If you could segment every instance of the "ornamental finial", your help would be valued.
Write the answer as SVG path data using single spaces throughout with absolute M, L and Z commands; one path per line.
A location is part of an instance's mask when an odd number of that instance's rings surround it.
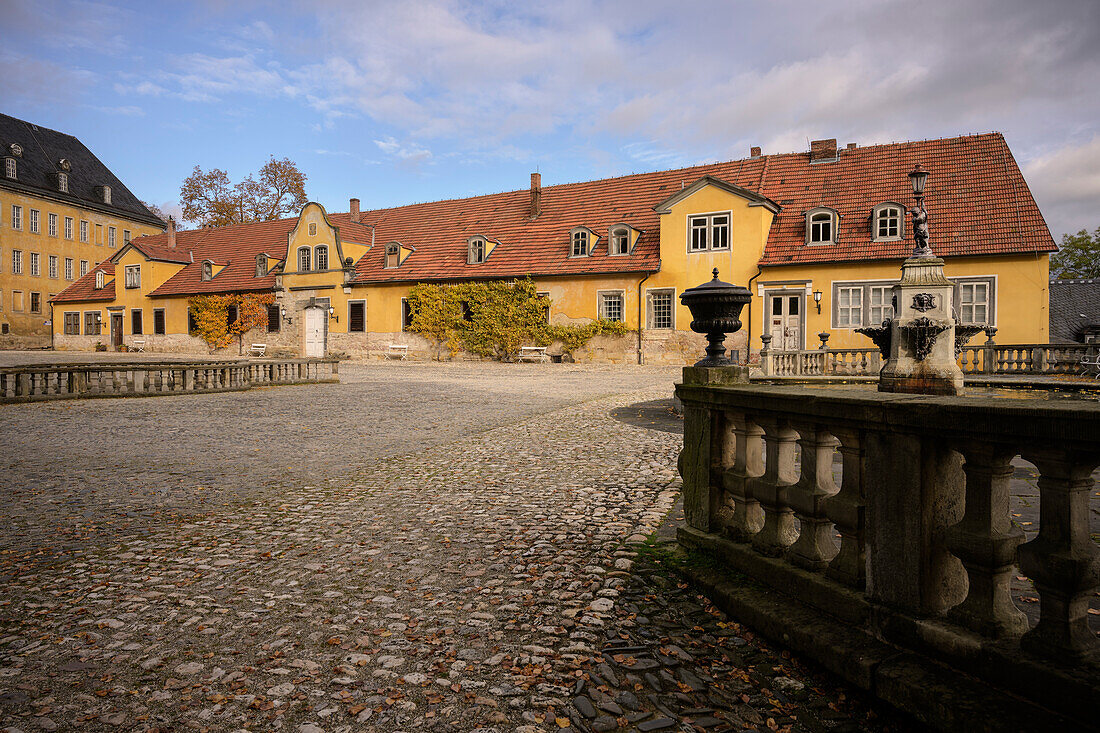
M 717 267 L 715 267 L 712 271 L 713 276 L 713 280 L 717 280 L 718 279 L 719 271 Z

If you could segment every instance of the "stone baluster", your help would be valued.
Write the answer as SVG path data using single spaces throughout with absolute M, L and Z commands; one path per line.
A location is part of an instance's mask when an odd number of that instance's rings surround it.
M 839 492 L 823 501 L 826 514 L 834 524 L 837 532 L 841 536 L 840 549 L 829 564 L 827 575 L 844 584 L 860 589 L 864 587 L 866 579 L 866 515 L 865 488 L 866 457 L 861 433 L 858 429 L 832 426 L 831 431 L 839 442 L 838 448 L 842 457 L 842 478 Z
M 1100 583 L 1100 552 L 1089 536 L 1089 495 L 1093 488 L 1092 472 L 1100 463 L 1100 452 L 1052 449 L 1025 453 L 1025 457 L 1036 465 L 1040 472 L 1040 528 L 1039 535 L 1019 548 L 1020 568 L 1033 581 L 1040 597 L 1040 618 L 1038 624 L 1021 639 L 1021 646 L 1030 652 L 1075 661 L 1094 661 L 1100 658 L 1100 641 L 1089 629 L 1086 614 L 1089 600 Z
M 791 486 L 798 481 L 795 471 L 795 443 L 797 435 L 783 420 L 768 418 L 757 421 L 764 430 L 766 462 L 764 475 L 750 482 L 752 496 L 759 501 L 764 513 L 764 522 L 761 530 L 752 537 L 753 547 L 763 554 L 777 556 L 794 542 L 797 536 L 792 509 L 789 504 L 789 494 Z
M 790 504 L 800 523 L 798 538 L 788 551 L 788 557 L 793 563 L 811 570 L 823 570 L 836 553 L 832 524 L 824 509 L 824 502 L 838 491 L 832 476 L 833 456 L 838 440 L 817 425 L 799 423 L 794 426 L 799 435 L 798 444 L 801 449 L 801 474 L 798 481 L 790 490 Z
M 729 431 L 733 437 L 734 448 L 733 465 L 723 475 L 723 485 L 728 495 L 733 501 L 733 513 L 725 528 L 726 533 L 735 540 L 744 542 L 760 531 L 764 521 L 762 510 L 759 503 L 752 495 L 751 482 L 764 474 L 761 437 L 764 431 L 741 413 L 727 413 L 726 418 Z
M 965 499 L 965 514 L 960 522 L 948 528 L 946 535 L 947 547 L 962 563 L 968 575 L 968 592 L 964 601 L 949 611 L 949 618 L 984 635 L 995 638 L 1017 636 L 1025 632 L 1028 626 L 1026 616 L 1015 607 L 1011 595 L 1011 579 L 1015 566 L 1017 547 L 1023 540 L 1023 532 L 1011 522 L 1009 509 L 1010 481 L 1013 471 L 1011 462 L 1016 452 L 1014 448 L 989 444 L 973 443 L 959 448 L 965 458 L 963 469 L 966 478 Z

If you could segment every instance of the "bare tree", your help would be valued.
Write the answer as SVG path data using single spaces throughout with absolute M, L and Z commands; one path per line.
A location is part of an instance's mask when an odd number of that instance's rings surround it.
M 184 218 L 205 227 L 217 227 L 233 224 L 272 220 L 298 211 L 308 200 L 304 189 L 306 177 L 288 157 L 278 161 L 272 156 L 260 170 L 258 180 L 251 175 L 236 184 L 232 184 L 226 172 L 217 168 L 204 172 L 198 165 L 181 186 L 180 201 Z

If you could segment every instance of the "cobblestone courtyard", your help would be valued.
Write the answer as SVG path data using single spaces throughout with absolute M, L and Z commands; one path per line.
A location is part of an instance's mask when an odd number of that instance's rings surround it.
M 680 483 L 673 467 L 681 439 L 676 419 L 658 406 L 631 406 L 669 397 L 676 370 L 534 364 L 343 364 L 340 384 L 254 390 L 246 393 L 0 406 L 3 535 L 0 542 L 0 728 L 24 730 L 411 730 L 484 731 L 616 730 L 908 730 L 912 726 L 766 644 L 723 616 L 666 570 L 661 551 L 628 544 L 651 534 L 673 507 Z

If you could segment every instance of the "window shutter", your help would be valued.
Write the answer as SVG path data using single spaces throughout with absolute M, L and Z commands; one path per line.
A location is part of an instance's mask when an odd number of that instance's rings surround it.
M 365 331 L 365 304 L 361 303 L 351 303 L 349 306 L 349 331 L 354 332 L 361 332 Z

